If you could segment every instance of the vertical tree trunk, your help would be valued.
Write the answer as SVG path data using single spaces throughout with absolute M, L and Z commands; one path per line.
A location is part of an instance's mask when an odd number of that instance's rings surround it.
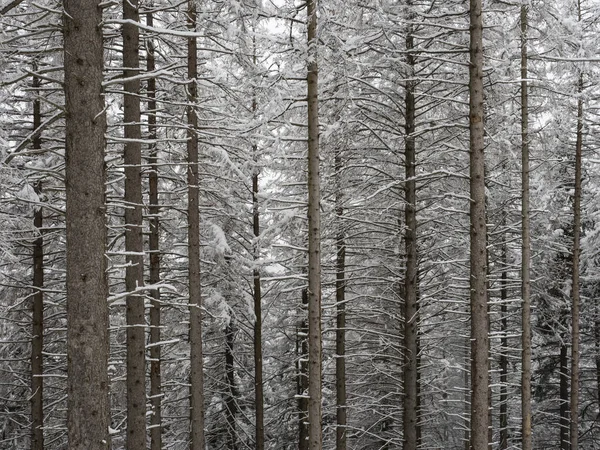
M 157 104 L 156 99 L 156 78 L 150 78 L 147 83 L 148 109 L 148 138 L 151 142 L 148 161 L 150 166 L 149 177 L 149 226 L 150 230 L 149 241 L 150 264 L 149 271 L 149 283 L 156 286 L 160 281 L 160 258 L 159 233 L 160 221 L 159 217 L 158 170 L 158 163 L 157 146 L 155 142 L 157 138 L 156 115 Z M 150 401 L 152 409 L 150 424 L 151 450 L 162 450 L 162 391 L 161 368 L 161 346 L 157 344 L 161 341 L 161 306 L 159 289 L 152 289 L 151 294 L 152 298 L 150 312 L 150 343 L 153 344 L 150 348 Z M 146 44 L 147 48 L 147 72 L 153 72 L 155 68 L 155 56 L 153 40 L 148 39 Z M 153 14 L 149 11 L 146 15 L 146 24 L 151 27 L 153 23 Z
M 106 119 L 102 89 L 104 59 L 103 55 L 102 10 L 97 0 L 65 0 L 63 21 L 64 37 L 64 79 L 66 122 L 66 179 L 67 297 L 67 425 L 70 450 L 105 450 L 110 448 L 109 430 L 110 416 L 107 367 L 109 354 L 107 287 L 105 253 L 106 230 L 105 225 L 105 164 L 104 159 Z
M 33 247 L 33 283 L 32 324 L 31 371 L 31 407 L 32 427 L 31 450 L 43 450 L 44 446 L 43 421 L 43 374 L 44 308 L 43 294 L 44 276 L 43 222 L 43 210 L 38 206 L 34 213 L 34 225 L 38 234 Z M 33 131 L 38 130 L 41 124 L 41 114 L 40 101 L 37 97 L 41 79 L 34 75 L 33 80 L 33 86 L 35 97 L 33 104 Z M 33 150 L 41 150 L 41 135 L 37 133 L 33 139 Z M 41 196 L 42 190 L 42 182 L 38 180 L 34 187 L 37 196 Z
M 499 426 L 500 430 L 500 439 L 499 446 L 500 450 L 507 450 L 509 438 L 508 421 L 508 357 L 507 353 L 508 349 L 508 340 L 507 335 L 508 331 L 508 308 L 506 303 L 508 299 L 508 269 L 507 252 L 506 235 L 504 235 L 501 252 L 501 262 L 502 266 L 500 290 L 501 312 L 501 336 L 500 371 L 500 397 L 499 401 L 500 407 Z M 503 215 L 501 226 L 506 227 L 506 215 Z
M 345 349 L 346 329 L 346 316 L 345 293 L 346 285 L 345 276 L 345 264 L 346 246 L 343 220 L 344 212 L 341 174 L 343 165 L 339 149 L 335 156 L 335 177 L 336 191 L 335 195 L 337 228 L 336 245 L 336 367 L 336 450 L 347 450 L 347 418 L 346 369 L 346 353 Z
M 298 439 L 299 437 L 298 446 L 299 450 L 309 450 L 308 411 L 308 400 L 307 396 L 308 388 L 308 354 L 309 350 L 308 345 L 308 288 L 302 289 L 302 313 L 306 315 L 302 320 L 297 332 L 296 345 L 296 354 L 298 355 L 297 372 L 297 388 L 298 410 Z
M 560 432 L 560 450 L 569 450 L 569 386 L 568 363 L 568 349 L 566 344 L 562 343 L 560 344 L 559 367 L 560 372 L 559 377 L 559 408 L 560 420 L 559 424 Z
M 318 104 L 318 70 L 317 61 L 318 55 L 317 48 L 318 44 L 317 31 L 317 0 L 307 0 L 308 40 L 307 82 L 308 116 L 308 286 L 309 331 L 308 336 L 309 358 L 309 450 L 318 450 L 322 449 L 322 428 L 321 419 L 322 415 L 321 394 L 322 349 L 321 336 L 321 283 L 320 238 L 320 188 L 319 165 L 319 127 Z
M 531 399 L 531 337 L 530 262 L 531 257 L 530 240 L 529 207 L 529 148 L 528 125 L 528 68 L 527 41 L 528 29 L 527 6 L 523 4 L 520 11 L 521 33 L 521 140 L 522 162 L 522 191 L 521 195 L 522 233 L 522 251 L 521 274 L 522 282 L 521 286 L 522 298 L 522 379 L 521 383 L 522 411 L 522 450 L 532 450 Z
M 195 37 L 188 37 L 187 44 L 188 96 L 187 119 L 188 123 L 187 138 L 188 168 L 187 172 L 188 194 L 188 238 L 190 327 L 189 331 L 191 352 L 190 363 L 191 368 L 190 379 L 190 392 L 191 450 L 205 450 L 204 419 L 204 389 L 202 328 L 200 262 L 200 227 L 199 204 L 199 161 L 197 132 L 198 122 L 195 107 L 197 99 L 197 41 Z M 188 0 L 188 9 L 187 26 L 190 31 L 196 31 L 196 7 L 195 0 Z
M 126 141 L 124 150 L 125 178 L 125 244 L 127 265 L 125 283 L 128 294 L 126 301 L 127 345 L 127 450 L 138 450 L 146 447 L 145 330 L 145 315 L 144 296 L 136 292 L 144 283 L 143 256 L 143 230 L 141 169 L 140 82 L 137 78 L 124 81 L 124 136 Z M 123 53 L 124 75 L 125 79 L 139 75 L 139 28 L 134 23 L 139 23 L 138 0 L 123 0 L 123 19 L 135 22 L 123 24 Z
M 253 292 L 255 317 L 254 332 L 254 363 L 255 413 L 255 442 L 256 450 L 264 450 L 264 409 L 263 386 L 262 347 L 262 300 L 260 270 L 256 265 L 260 258 L 260 247 L 259 243 L 260 233 L 260 213 L 258 197 L 259 193 L 259 173 L 256 160 L 257 156 L 257 146 L 253 145 L 253 151 L 255 166 L 252 179 L 253 209 L 253 233 L 254 237 L 253 250 L 253 258 L 255 265 L 253 272 Z M 254 99 L 253 104 L 253 111 L 256 111 L 256 102 Z
M 226 407 L 228 427 L 228 443 L 227 448 L 230 450 L 237 450 L 236 420 L 237 406 L 237 391 L 235 383 L 234 354 L 235 329 L 233 323 L 233 318 L 225 330 L 225 339 L 226 343 L 225 360 L 227 390 L 226 399 Z
M 583 102 L 582 98 L 583 84 L 583 74 L 579 73 L 578 84 L 577 117 L 577 129 L 575 155 L 575 165 L 573 227 L 573 239 L 572 262 L 573 266 L 572 275 L 572 296 L 571 319 L 572 332 L 571 359 L 570 425 L 570 449 L 578 450 L 578 442 L 579 392 L 579 366 L 580 352 L 579 348 L 580 292 L 580 245 L 581 223 L 581 186 L 582 170 L 581 166 L 583 137 Z M 581 21 L 581 12 L 579 17 Z
M 472 450 L 484 450 L 488 448 L 489 397 L 488 374 L 489 370 L 488 351 L 488 331 L 489 326 L 487 300 L 486 263 L 487 259 L 486 236 L 484 145 L 483 47 L 482 42 L 483 25 L 482 20 L 482 0 L 470 0 L 470 60 L 469 75 L 470 145 L 470 277 L 471 335 L 471 429 L 470 441 Z

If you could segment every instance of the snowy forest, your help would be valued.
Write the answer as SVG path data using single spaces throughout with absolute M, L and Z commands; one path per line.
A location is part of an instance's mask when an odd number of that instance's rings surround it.
M 13 450 L 183 450 L 415 450 L 600 449 L 600 143 L 597 139 L 600 108 L 600 0 L 0 0 L 0 449 Z

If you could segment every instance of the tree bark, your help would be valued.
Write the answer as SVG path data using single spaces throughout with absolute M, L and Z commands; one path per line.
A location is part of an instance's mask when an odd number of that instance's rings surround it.
M 488 318 L 486 268 L 487 257 L 484 150 L 484 104 L 483 85 L 482 4 L 481 0 L 470 0 L 470 59 L 469 76 L 470 146 L 470 291 L 471 326 L 471 430 L 470 442 L 472 450 L 484 450 L 488 448 L 489 406 L 489 385 L 488 374 L 489 370 L 488 351 L 489 346 L 488 333 L 489 323 Z
M 522 296 L 522 362 L 521 401 L 522 421 L 522 450 L 532 450 L 531 397 L 531 355 L 532 351 L 531 344 L 531 308 L 530 263 L 531 257 L 529 203 L 529 147 L 528 124 L 528 62 L 527 45 L 528 27 L 527 6 L 523 4 L 520 11 L 521 33 L 521 142 L 522 164 L 522 190 L 521 194 L 522 234 L 521 290 Z
M 149 271 L 149 281 L 151 285 L 157 285 L 160 281 L 160 248 L 159 239 L 160 217 L 158 183 L 158 163 L 157 146 L 155 142 L 157 138 L 156 113 L 157 106 L 156 99 L 156 78 L 150 78 L 147 83 L 147 93 L 148 101 L 147 105 L 148 137 L 150 145 L 148 162 L 150 166 L 149 177 L 149 226 L 150 230 L 149 241 L 150 264 Z M 150 426 L 151 450 L 162 450 L 162 389 L 161 366 L 161 346 L 157 344 L 161 341 L 161 311 L 160 290 L 156 288 L 151 290 L 150 327 L 150 380 L 150 401 L 152 412 L 150 419 Z M 153 41 L 149 38 L 146 43 L 147 49 L 147 72 L 153 72 L 155 68 L 155 54 Z M 153 14 L 149 11 L 146 15 L 146 25 L 153 27 Z
M 298 427 L 298 450 L 309 450 L 308 411 L 308 400 L 307 396 L 308 388 L 308 354 L 309 350 L 308 345 L 308 288 L 302 289 L 302 306 L 301 311 L 305 316 L 301 321 L 297 331 L 296 344 L 296 353 L 298 357 L 297 370 Z
M 336 362 L 336 450 L 347 450 L 347 407 L 346 378 L 346 301 L 345 297 L 346 283 L 345 277 L 346 255 L 346 246 L 343 220 L 344 212 L 341 174 L 343 165 L 340 149 L 335 156 L 335 160 L 336 194 L 335 194 L 337 230 L 336 241 Z
M 308 288 L 309 330 L 308 335 L 309 357 L 309 450 L 318 450 L 322 449 L 322 426 L 321 383 L 322 361 L 321 321 L 321 283 L 320 238 L 320 189 L 319 166 L 319 133 L 318 98 L 318 69 L 317 60 L 318 56 L 317 19 L 317 0 L 307 0 L 308 40 L 307 82 L 308 118 Z
M 43 353 L 44 331 L 44 298 L 43 294 L 44 280 L 44 265 L 43 214 L 43 209 L 39 205 L 34 212 L 34 225 L 38 234 L 33 246 L 33 281 L 32 326 L 31 369 L 31 407 L 32 427 L 31 450 L 44 450 L 44 440 L 43 425 L 44 421 L 43 406 Z M 33 103 L 33 131 L 40 128 L 42 119 L 38 88 L 40 87 L 40 79 L 34 75 L 32 84 L 36 97 Z M 33 150 L 41 150 L 41 135 L 37 133 L 33 139 Z M 38 180 L 34 187 L 35 193 L 40 197 L 42 192 L 42 182 Z
M 409 24 L 406 39 L 407 61 L 409 71 L 405 89 L 405 147 L 404 151 L 405 161 L 405 228 L 404 235 L 406 258 L 406 265 L 404 281 L 404 362 L 403 379 L 404 387 L 403 422 L 403 450 L 416 450 L 418 438 L 418 338 L 418 272 L 416 202 L 416 153 L 414 133 L 415 129 L 415 83 L 413 79 L 414 74 L 415 58 L 412 52 L 414 45 L 412 25 Z M 412 0 L 407 2 L 407 8 L 412 8 Z M 409 9 L 408 15 L 410 23 L 411 12 Z
M 146 447 L 145 325 L 144 296 L 136 292 L 144 284 L 143 251 L 143 231 L 141 161 L 141 148 L 140 80 L 130 78 L 139 75 L 139 28 L 134 23 L 139 23 L 138 0 L 123 0 L 123 19 L 135 22 L 123 24 L 123 53 L 124 77 L 129 80 L 124 81 L 124 127 L 125 147 L 124 151 L 125 177 L 125 232 L 126 266 L 125 284 L 128 295 L 126 301 L 127 345 L 127 450 L 138 450 Z
M 580 352 L 579 348 L 580 308 L 580 246 L 581 224 L 581 196 L 582 169 L 581 164 L 583 140 L 583 102 L 582 98 L 583 86 L 583 73 L 579 72 L 578 85 L 577 116 L 577 127 L 575 157 L 575 171 L 573 209 L 573 224 L 572 277 L 571 336 L 572 340 L 571 347 L 571 369 L 570 414 L 570 448 L 574 450 L 578 449 L 578 435 L 579 429 L 578 425 L 579 413 L 579 368 Z
M 197 132 L 198 122 L 195 107 L 197 99 L 197 42 L 196 37 L 188 37 L 187 44 L 188 95 L 187 118 L 188 125 L 187 134 L 187 143 L 188 165 L 187 175 L 188 191 L 188 249 L 189 269 L 190 341 L 191 352 L 190 361 L 191 368 L 190 379 L 190 392 L 191 450 L 204 450 L 205 446 L 204 419 L 204 390 L 203 357 L 200 262 L 200 227 L 199 204 L 199 161 Z M 187 26 L 190 31 L 195 31 L 197 16 L 195 0 L 188 0 L 188 19 Z
M 105 253 L 106 230 L 105 225 L 105 166 L 104 159 L 106 120 L 104 99 L 102 91 L 103 65 L 102 9 L 97 0 L 64 0 L 64 44 L 66 131 L 66 179 L 67 297 L 67 425 L 70 450 L 104 450 L 110 448 L 109 427 L 110 422 L 109 389 L 107 369 L 109 353 L 107 287 Z
M 504 234 L 501 251 L 501 260 L 502 268 L 500 284 L 501 318 L 501 345 L 500 360 L 499 364 L 500 368 L 500 394 L 499 403 L 500 407 L 499 424 L 500 439 L 499 446 L 500 450 L 507 450 L 509 438 L 508 419 L 508 357 L 507 353 L 509 344 L 507 336 L 508 332 L 508 309 L 507 305 L 508 297 L 508 262 L 507 253 L 506 234 Z M 506 228 L 506 214 L 503 214 L 501 226 Z

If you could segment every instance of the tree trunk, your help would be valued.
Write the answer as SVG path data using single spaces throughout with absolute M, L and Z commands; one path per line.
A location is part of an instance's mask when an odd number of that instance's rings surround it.
M 187 134 L 187 143 L 188 165 L 187 175 L 188 191 L 188 244 L 190 327 L 190 364 L 191 368 L 190 379 L 190 392 L 191 450 L 205 450 L 204 419 L 204 389 L 202 328 L 200 262 L 200 227 L 199 204 L 199 161 L 197 132 L 198 122 L 195 107 L 197 99 L 197 42 L 196 37 L 188 37 L 187 44 L 188 95 L 187 118 L 188 125 Z M 191 32 L 196 30 L 196 5 L 194 0 L 188 0 L 188 28 Z
M 320 450 L 322 446 L 322 428 L 321 419 L 322 415 L 321 394 L 322 349 L 321 336 L 321 283 L 320 238 L 320 189 L 319 166 L 319 128 L 318 105 L 318 83 L 317 48 L 318 44 L 317 33 L 317 0 L 307 0 L 308 38 L 307 84 L 308 114 L 308 287 L 309 330 L 308 335 L 309 357 L 309 450 Z
M 110 448 L 109 426 L 110 422 L 109 389 L 107 369 L 109 353 L 107 287 L 105 253 L 106 230 L 105 225 L 105 163 L 104 159 L 106 120 L 102 88 L 104 60 L 103 56 L 102 9 L 97 0 L 64 0 L 64 79 L 66 122 L 66 202 L 67 276 L 67 390 L 68 398 L 67 425 L 70 450 L 104 450 Z
M 522 231 L 522 254 L 521 271 L 522 283 L 521 287 L 522 295 L 522 378 L 521 386 L 522 408 L 522 450 L 532 450 L 531 399 L 531 336 L 530 263 L 531 258 L 529 212 L 529 148 L 528 125 L 528 67 L 527 42 L 528 28 L 527 7 L 524 3 L 521 7 L 521 137 L 522 163 L 522 193 L 521 197 Z
M 336 363 L 336 450 L 347 450 L 347 418 L 346 369 L 345 341 L 346 337 L 346 316 L 345 293 L 346 285 L 345 276 L 345 264 L 346 246 L 343 219 L 344 213 L 341 174 L 343 165 L 339 149 L 335 156 L 336 195 L 335 199 L 336 207 L 337 234 L 336 241 Z
M 482 34 L 483 29 L 481 0 L 470 0 L 470 60 L 469 75 L 470 145 L 470 291 L 471 323 L 471 449 L 476 450 L 484 450 L 488 448 L 489 406 L 489 391 L 488 330 L 489 326 L 488 317 L 486 272 L 487 250 L 485 200 L 484 139 L 483 55 Z
M 507 353 L 509 345 L 507 335 L 508 331 L 508 307 L 506 303 L 508 299 L 508 265 L 507 254 L 506 233 L 504 235 L 501 252 L 501 262 L 502 266 L 500 290 L 501 312 L 501 349 L 499 367 L 500 365 L 500 397 L 499 402 L 500 408 L 499 425 L 500 439 L 499 446 L 500 450 L 507 450 L 509 438 L 508 421 L 508 357 Z M 506 227 L 506 215 L 504 214 L 502 220 L 502 227 Z
M 44 299 L 43 295 L 44 277 L 43 220 L 43 209 L 37 205 L 34 215 L 34 225 L 38 234 L 33 247 L 33 285 L 32 322 L 31 371 L 31 409 L 32 427 L 31 450 L 43 450 L 44 442 L 43 425 L 44 421 L 43 408 L 43 353 L 44 331 Z M 39 98 L 37 98 L 40 79 L 34 75 L 33 80 L 33 87 L 36 97 L 33 103 L 33 131 L 38 130 L 41 125 L 42 118 Z M 41 137 L 38 133 L 33 139 L 33 150 L 41 150 Z M 42 192 L 42 182 L 38 181 L 34 187 L 35 193 L 40 197 Z
M 406 265 L 404 281 L 405 298 L 404 303 L 404 366 L 403 374 L 404 383 L 403 426 L 403 450 L 417 450 L 418 402 L 417 396 L 418 386 L 418 275 L 416 201 L 416 154 L 414 133 L 415 129 L 415 83 L 413 79 L 414 73 L 415 58 L 412 52 L 414 44 L 412 25 L 408 25 L 406 40 L 407 60 L 409 71 L 405 89 L 405 187 L 405 221 L 406 225 L 404 235 L 406 258 Z M 407 1 L 407 7 L 412 8 L 412 1 Z M 411 16 L 409 11 L 409 22 Z
M 581 223 L 581 189 L 582 169 L 581 165 L 583 138 L 583 102 L 582 98 L 583 84 L 583 74 L 580 72 L 578 83 L 577 118 L 577 129 L 575 155 L 575 169 L 573 213 L 574 219 L 573 223 L 572 278 L 571 336 L 572 340 L 571 349 L 571 370 L 570 415 L 570 448 L 574 450 L 578 449 L 579 392 L 579 366 L 580 352 L 579 348 L 580 294 L 580 245 Z
M 159 233 L 160 221 L 159 217 L 158 170 L 158 163 L 157 146 L 155 142 L 157 138 L 156 115 L 157 104 L 156 99 L 156 78 L 150 78 L 147 83 L 148 109 L 148 138 L 151 143 L 148 161 L 150 166 L 149 177 L 149 226 L 150 230 L 149 241 L 150 264 L 149 271 L 149 281 L 151 285 L 157 285 L 160 281 L 160 256 Z M 161 368 L 161 346 L 157 344 L 161 341 L 161 306 L 159 289 L 152 289 L 151 294 L 152 298 L 150 312 L 150 367 L 150 400 L 152 411 L 150 419 L 150 426 L 151 450 L 162 450 L 162 391 Z M 153 40 L 147 39 L 147 72 L 153 72 L 155 68 L 155 56 Z M 149 11 L 146 15 L 146 25 L 153 27 L 153 14 Z
M 139 79 L 130 79 L 124 82 L 124 136 L 126 141 L 124 150 L 125 178 L 125 245 L 127 262 L 125 284 L 128 295 L 126 301 L 127 339 L 127 450 L 138 450 L 146 447 L 145 330 L 145 315 L 144 296 L 136 292 L 144 283 L 143 254 L 143 231 L 141 167 L 140 84 Z M 139 28 L 134 23 L 139 22 L 138 4 L 137 0 L 123 0 L 123 19 L 135 22 L 123 24 L 123 53 L 124 75 L 125 79 L 139 75 Z
M 260 247 L 259 243 L 260 233 L 260 214 L 258 197 L 259 191 L 259 178 L 258 167 L 255 167 L 252 179 L 253 207 L 253 233 L 254 237 L 253 250 L 253 258 L 255 265 L 253 272 L 253 292 L 255 317 L 254 330 L 254 364 L 255 412 L 255 444 L 256 450 L 264 450 L 264 409 L 263 386 L 262 347 L 262 300 L 260 270 L 256 265 L 260 257 Z M 256 158 L 257 148 L 254 144 L 253 149 L 255 164 L 257 163 Z M 254 100 L 253 105 L 253 110 L 256 111 L 256 103 Z

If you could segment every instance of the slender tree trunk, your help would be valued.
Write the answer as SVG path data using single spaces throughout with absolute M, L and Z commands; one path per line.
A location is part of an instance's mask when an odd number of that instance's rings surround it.
M 560 433 L 560 450 L 570 450 L 569 443 L 569 386 L 568 363 L 568 348 L 564 343 L 560 343 L 559 368 L 560 372 L 559 377 L 559 394 L 560 402 L 559 409 L 560 419 L 559 423 Z
M 572 278 L 572 296 L 571 319 L 572 330 L 571 359 L 570 423 L 570 449 L 574 450 L 578 449 L 579 392 L 579 368 L 580 352 L 579 348 L 580 294 L 580 245 L 581 223 L 581 192 L 582 170 L 581 166 L 583 137 L 583 102 L 582 98 L 583 84 L 583 74 L 579 73 L 578 84 L 577 117 L 577 129 L 575 155 L 574 206 L 572 265 L 573 263 Z
M 253 270 L 253 290 L 255 318 L 254 331 L 254 364 L 255 412 L 255 442 L 256 450 L 264 450 L 264 409 L 263 386 L 262 347 L 262 303 L 261 282 L 260 269 L 256 266 L 260 257 L 260 247 L 259 243 L 260 233 L 260 213 L 258 197 L 259 193 L 259 175 L 256 158 L 257 158 L 257 146 L 254 144 L 253 149 L 255 167 L 252 179 L 253 207 L 253 233 L 254 237 L 253 250 L 253 256 L 255 267 Z M 257 110 L 255 100 L 253 103 L 253 111 Z
M 299 433 L 298 436 L 299 440 L 298 445 L 299 450 L 309 450 L 308 411 L 308 400 L 307 396 L 308 388 L 308 352 L 309 352 L 307 335 L 308 337 L 308 288 L 302 289 L 302 313 L 306 315 L 302 320 L 297 332 L 296 345 L 296 354 L 298 355 L 297 372 L 298 418 Z
M 231 450 L 237 450 L 236 424 L 237 402 L 237 391 L 235 383 L 234 354 L 234 350 L 235 330 L 232 319 L 225 329 L 225 337 L 226 345 L 225 358 L 226 378 L 227 388 L 226 405 L 228 428 L 227 448 Z
M 44 299 L 42 290 L 44 285 L 44 274 L 43 221 L 43 211 L 41 207 L 37 207 L 34 213 L 34 225 L 38 234 L 33 247 L 33 283 L 32 324 L 31 371 L 31 405 L 32 429 L 31 450 L 43 450 L 44 442 L 43 425 L 44 421 L 43 408 L 43 353 L 44 331 Z M 35 98 L 33 104 L 33 131 L 38 130 L 42 119 L 40 101 L 37 97 L 41 79 L 34 75 L 33 84 Z M 41 137 L 38 133 L 33 139 L 33 150 L 41 150 Z M 42 182 L 38 180 L 34 187 L 37 196 L 41 196 L 42 190 Z
M 470 442 L 472 450 L 484 450 L 488 448 L 489 406 L 489 386 L 488 374 L 489 370 L 488 351 L 489 347 L 488 332 L 489 325 L 488 318 L 486 270 L 487 252 L 485 198 L 484 139 L 483 51 L 482 38 L 483 25 L 482 20 L 482 0 L 470 0 L 470 59 L 469 76 L 470 144 L 470 194 L 471 198 L 470 211 L 470 290 L 471 320 L 471 430 Z
M 336 198 L 335 197 L 337 226 L 336 247 L 336 421 L 336 450 L 347 450 L 347 417 L 346 370 L 346 315 L 345 292 L 346 287 L 345 274 L 346 246 L 343 219 L 344 213 L 341 174 L 343 165 L 339 149 L 335 156 Z
M 157 138 L 156 115 L 157 104 L 156 99 L 156 78 L 150 78 L 147 83 L 148 109 L 148 137 L 151 143 L 148 161 L 150 166 L 149 177 L 149 226 L 150 230 L 149 241 L 150 262 L 149 273 L 149 283 L 156 286 L 160 281 L 160 256 L 159 233 L 160 221 L 159 217 L 158 170 L 158 163 L 157 146 L 155 142 Z M 151 450 L 162 450 L 162 390 L 161 367 L 161 346 L 157 344 L 161 341 L 161 313 L 160 290 L 155 288 L 151 290 L 150 327 L 150 386 L 150 401 L 152 409 L 150 424 Z M 152 40 L 148 39 L 146 44 L 147 48 L 147 72 L 153 72 L 155 68 L 155 52 Z M 151 27 L 153 23 L 153 14 L 149 11 L 146 15 L 146 24 Z
M 404 305 L 404 370 L 403 441 L 403 450 L 416 450 L 418 438 L 418 401 L 417 397 L 418 385 L 418 272 L 416 206 L 416 154 L 414 133 L 415 129 L 415 83 L 413 79 L 414 73 L 415 58 L 412 52 L 414 44 L 412 25 L 409 25 L 406 38 L 407 62 L 410 71 L 409 76 L 405 89 L 405 184 L 405 221 L 406 225 L 404 235 L 406 258 L 406 267 L 404 281 L 405 300 Z M 412 8 L 412 0 L 407 2 L 407 8 Z
M 499 446 L 500 450 L 506 450 L 508 446 L 509 437 L 508 422 L 508 358 L 507 354 L 508 348 L 508 340 L 507 335 L 508 331 L 508 307 L 506 303 L 508 299 L 508 268 L 507 253 L 506 234 L 502 243 L 501 256 L 502 266 L 500 290 L 501 312 L 501 334 L 500 373 L 500 400 L 499 398 L 500 410 L 499 424 L 500 438 Z M 506 216 L 503 215 L 501 226 L 506 227 Z
M 124 82 L 124 136 L 126 140 L 124 161 L 125 167 L 125 243 L 127 264 L 125 283 L 128 294 L 126 301 L 127 339 L 127 450 L 138 450 L 146 446 L 145 332 L 145 314 L 144 297 L 136 292 L 144 283 L 143 257 L 143 232 L 141 162 L 141 148 L 140 80 L 130 79 Z M 123 53 L 124 75 L 125 79 L 139 75 L 139 28 L 134 23 L 139 23 L 138 0 L 124 0 L 123 5 L 123 19 L 135 22 L 123 24 Z
M 198 122 L 195 110 L 195 104 L 197 100 L 197 41 L 195 37 L 188 37 L 187 43 L 188 95 L 187 119 L 188 123 L 187 136 L 188 169 L 187 173 L 188 193 L 188 241 L 189 275 L 190 335 L 191 357 L 190 390 L 191 450 L 205 450 L 204 417 L 204 387 L 203 364 L 202 317 L 201 306 L 200 249 L 199 183 L 199 161 L 197 132 Z M 191 32 L 196 30 L 196 7 L 195 0 L 188 0 L 188 28 Z
M 309 331 L 308 335 L 309 359 L 309 450 L 318 450 L 322 449 L 322 428 L 321 419 L 322 415 L 321 394 L 322 353 L 321 332 L 321 278 L 320 233 L 320 188 L 319 165 L 319 134 L 317 45 L 317 0 L 307 0 L 308 38 L 308 71 L 307 78 L 308 90 L 307 94 L 308 102 L 308 258 L 308 287 Z
M 528 61 L 527 46 L 528 26 L 527 7 L 524 3 L 521 8 L 521 130 L 522 172 L 522 193 L 521 198 L 522 230 L 522 251 L 521 274 L 522 282 L 521 286 L 522 298 L 522 379 L 521 383 L 522 411 L 522 450 L 532 450 L 531 397 L 531 337 L 530 262 L 531 258 L 529 212 L 529 147 L 528 124 Z
M 107 287 L 105 253 L 106 230 L 105 225 L 105 164 L 104 160 L 106 121 L 102 88 L 104 60 L 103 56 L 102 9 L 97 0 L 65 0 L 63 21 L 64 37 L 64 79 L 66 122 L 66 199 L 67 277 L 67 423 L 69 450 L 105 450 L 110 448 L 109 426 L 110 422 L 109 387 L 107 370 L 109 353 Z
M 470 428 L 470 406 L 471 402 L 470 379 L 470 339 L 465 337 L 464 348 L 464 371 L 463 375 L 464 397 L 464 447 L 463 445 L 464 450 L 470 450 L 470 435 L 471 437 Z

